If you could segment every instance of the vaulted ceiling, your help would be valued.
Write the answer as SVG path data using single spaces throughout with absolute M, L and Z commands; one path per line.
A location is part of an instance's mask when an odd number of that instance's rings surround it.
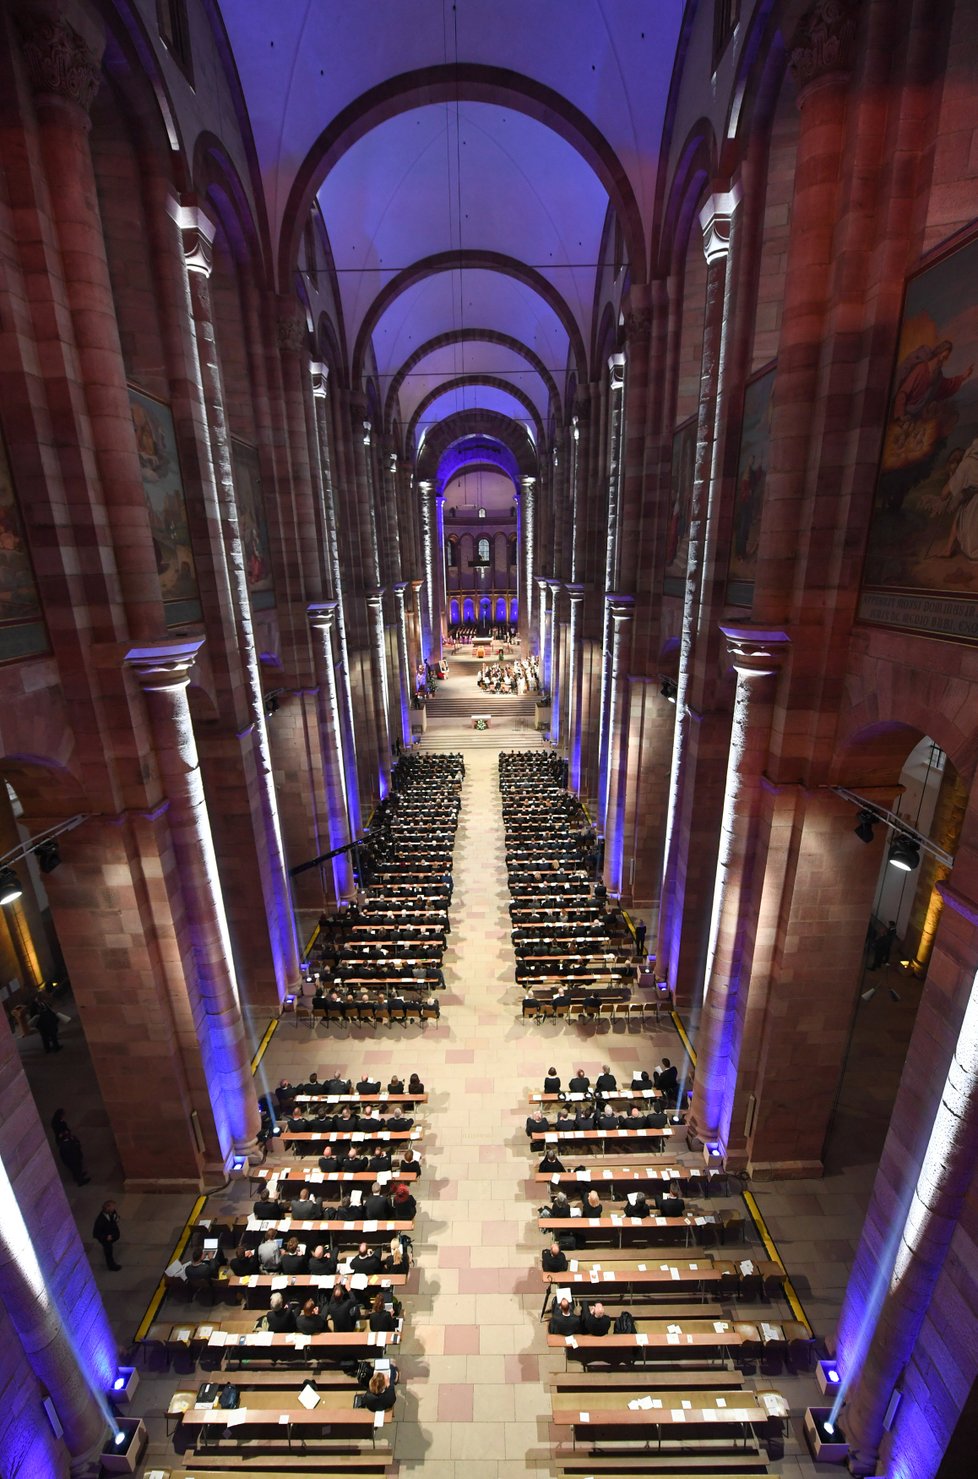
M 509 419 L 538 444 L 571 373 L 588 378 L 599 295 L 601 245 L 609 217 L 619 224 L 626 266 L 635 280 L 644 280 L 663 124 L 684 0 L 407 0 L 276 0 L 224 0 L 223 11 L 252 124 L 281 284 L 291 283 L 303 224 L 318 197 L 336 273 L 336 289 L 354 382 L 375 366 L 387 418 L 413 430 L 417 444 L 448 419 L 464 428 L 467 413 L 486 412 Z

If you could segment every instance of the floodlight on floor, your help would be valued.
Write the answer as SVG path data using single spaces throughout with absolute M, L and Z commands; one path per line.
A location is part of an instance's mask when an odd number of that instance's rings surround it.
M 866 844 L 872 843 L 874 836 L 874 825 L 877 819 L 873 812 L 863 809 L 858 813 L 857 824 L 854 830 L 857 837 Z
M 920 859 L 920 847 L 908 834 L 901 834 L 896 837 L 889 850 L 888 863 L 902 871 L 911 872 L 918 867 Z
M 0 905 L 10 904 L 21 897 L 23 891 L 15 871 L 9 867 L 5 867 L 0 870 Z

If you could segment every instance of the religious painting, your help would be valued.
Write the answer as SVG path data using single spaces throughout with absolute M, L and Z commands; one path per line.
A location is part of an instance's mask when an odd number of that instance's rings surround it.
M 978 374 L 978 242 L 977 238 L 913 276 L 908 283 L 891 386 L 864 569 L 859 614 L 860 620 L 963 640 L 978 640 Z
M 269 539 L 257 448 L 232 438 L 231 447 L 240 536 L 242 543 L 248 589 L 253 608 L 265 609 L 275 605 Z
M 48 644 L 37 587 L 25 538 L 5 444 L 0 435 L 0 661 L 26 657 L 47 651 Z
M 178 458 L 172 413 L 170 407 L 129 386 L 130 407 L 144 490 L 148 508 L 157 567 L 168 627 L 199 619 L 201 614 L 196 575 L 188 523 L 186 502 Z
M 689 527 L 695 468 L 697 423 L 694 416 L 677 429 L 674 435 L 672 454 L 670 511 L 667 529 L 665 570 L 663 590 L 666 595 L 684 595 L 688 555 Z
M 772 396 L 776 367 L 772 364 L 747 385 L 745 392 L 728 572 L 727 599 L 733 605 L 750 606 L 752 602 L 760 524 L 769 453 Z

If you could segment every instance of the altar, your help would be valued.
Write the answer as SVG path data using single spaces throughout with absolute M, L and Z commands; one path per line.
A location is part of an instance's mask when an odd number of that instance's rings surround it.
M 491 714 L 486 713 L 482 714 L 472 714 L 471 717 L 473 729 L 480 730 L 490 729 L 491 725 Z

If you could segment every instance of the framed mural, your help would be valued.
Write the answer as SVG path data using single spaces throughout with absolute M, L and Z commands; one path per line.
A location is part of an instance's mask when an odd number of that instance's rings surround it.
M 697 423 L 695 415 L 680 426 L 674 434 L 672 451 L 670 515 L 667 530 L 666 557 L 663 590 L 666 595 L 683 595 L 685 590 L 688 552 L 688 533 L 695 467 Z
M 865 622 L 938 635 L 957 640 L 978 640 L 978 376 L 974 372 L 978 364 L 978 239 L 974 239 L 912 276 L 907 285 L 864 566 L 858 617 Z
M 199 620 L 202 615 L 188 523 L 186 502 L 177 453 L 173 419 L 169 406 L 130 386 L 129 393 L 131 414 L 148 510 L 167 626 L 172 627 Z
M 0 661 L 19 659 L 47 652 L 49 646 L 36 583 L 24 534 L 5 442 L 0 433 Z
M 776 367 L 773 363 L 749 382 L 745 389 L 726 595 L 729 604 L 744 606 L 752 605 L 759 531 L 769 454 L 771 407 Z
M 275 606 L 275 595 L 272 574 L 269 539 L 257 448 L 232 438 L 231 451 L 240 534 L 244 553 L 247 582 L 253 609 L 267 609 Z

